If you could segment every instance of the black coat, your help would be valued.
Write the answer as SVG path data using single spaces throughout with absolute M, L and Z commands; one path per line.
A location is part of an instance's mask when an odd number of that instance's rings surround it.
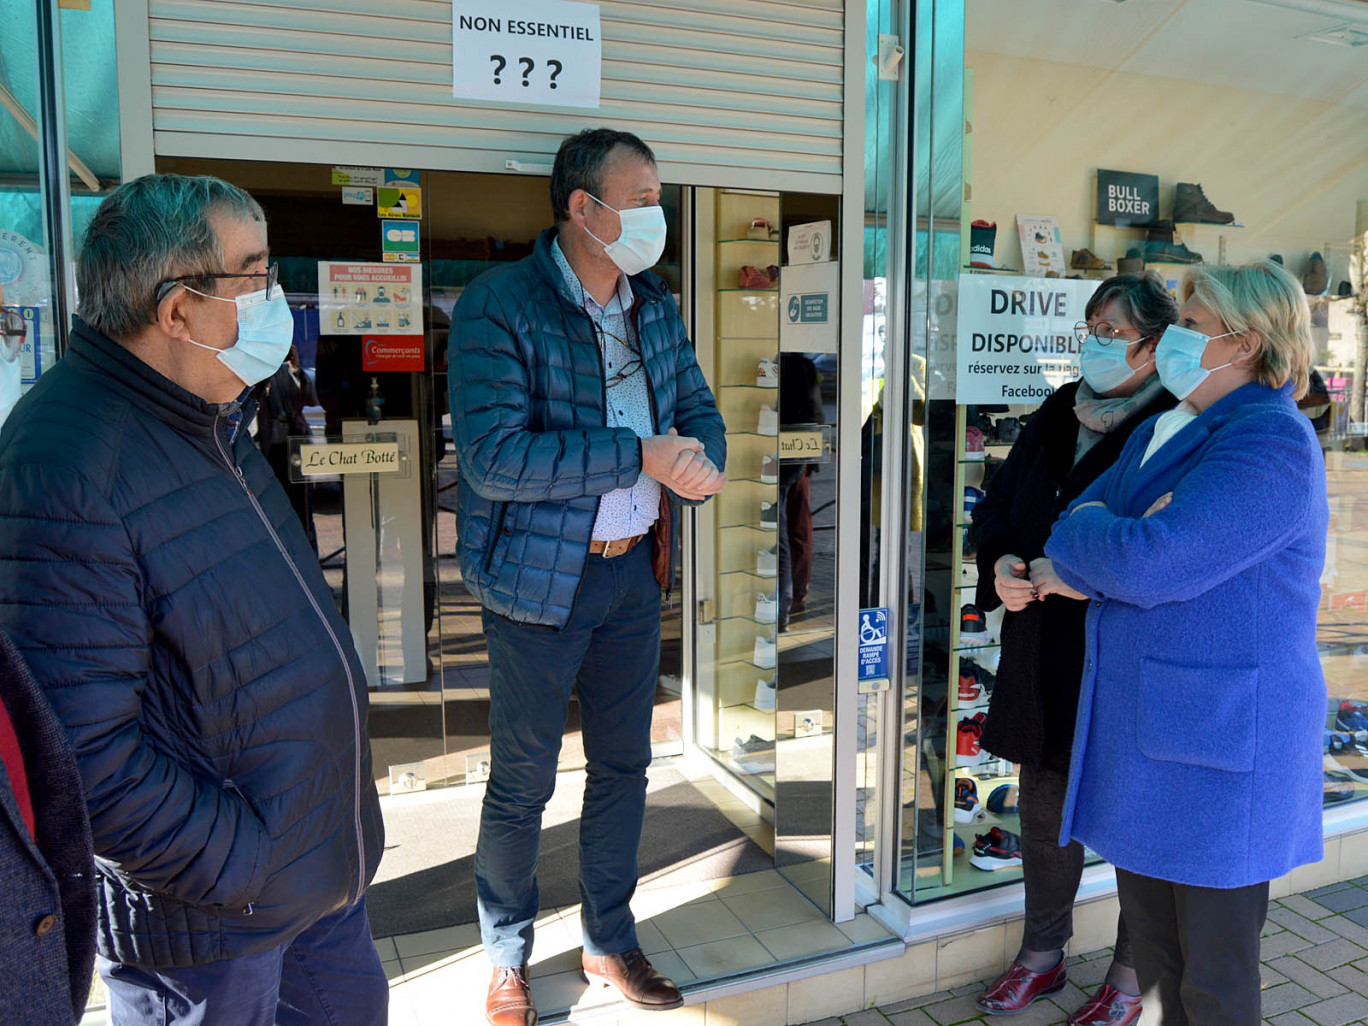
M 209 404 L 165 378 L 122 347 L 77 320 L 66 356 L 22 398 L 0 431 L 0 626 L 10 633 L 74 745 L 97 855 L 97 949 L 109 959 L 152 968 L 187 967 L 259 953 L 289 942 L 321 917 L 355 902 L 375 873 L 384 844 L 366 729 L 367 690 L 364 670 L 298 517 L 280 484 L 245 429 L 256 404 Z
M 1071 382 L 1049 397 L 1024 428 L 1004 463 L 990 481 L 984 497 L 973 507 L 971 532 L 979 574 L 976 604 L 986 612 L 1002 604 L 994 588 L 993 566 L 1002 555 L 1013 554 L 1028 562 L 1041 557 L 1054 524 L 1065 507 L 1115 462 L 1132 431 L 1148 418 L 1172 408 L 1177 401 L 1166 391 L 1095 443 L 1076 467 L 1073 463 L 1080 425 L 1073 408 L 1079 384 Z M 982 747 L 1003 759 L 1068 772 L 1083 663 L 1086 603 L 1053 595 L 1004 618 L 999 668 L 981 741 Z
M 91 985 L 95 951 L 96 892 L 91 836 L 73 751 L 63 729 L 10 639 L 0 632 L 0 696 L 12 722 L 24 761 L 34 817 L 36 838 L 28 833 L 4 765 L 0 761 L 0 979 L 0 1022 L 33 1026 L 69 1026 L 81 1018 Z

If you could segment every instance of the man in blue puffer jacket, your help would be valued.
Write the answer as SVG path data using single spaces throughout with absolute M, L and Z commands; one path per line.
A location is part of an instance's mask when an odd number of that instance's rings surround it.
M 698 504 L 724 486 L 725 429 L 665 283 L 646 272 L 663 253 L 666 229 L 654 156 L 640 138 L 598 128 L 567 139 L 557 153 L 550 186 L 556 226 L 542 233 L 530 258 L 483 275 L 465 290 L 456 308 L 450 347 L 451 413 L 460 466 L 458 517 L 461 566 L 466 587 L 482 602 L 491 674 L 491 774 L 484 803 L 475 868 L 483 941 L 494 968 L 485 1008 L 491 1026 L 532 1026 L 537 1018 L 525 975 L 538 903 L 536 867 L 542 810 L 551 794 L 571 689 L 577 689 L 588 771 L 579 839 L 585 973 L 591 982 L 613 987 L 638 1008 L 665 1009 L 682 1004 L 681 992 L 642 955 L 629 905 L 636 883 L 660 639 L 660 590 L 670 578 L 669 500 Z
M 104 201 L 88 228 L 77 270 L 81 309 L 67 354 L 15 407 L 0 434 L 0 625 L 12 635 L 72 741 L 90 815 L 97 866 L 97 965 L 106 981 L 114 1026 L 178 1024 L 378 1026 L 386 1021 L 388 987 L 369 934 L 363 894 L 381 859 L 383 836 L 365 726 L 365 675 L 297 515 L 248 432 L 247 388 L 275 371 L 290 347 L 293 320 L 267 255 L 264 215 L 249 195 L 218 179 L 152 174 L 125 184 Z

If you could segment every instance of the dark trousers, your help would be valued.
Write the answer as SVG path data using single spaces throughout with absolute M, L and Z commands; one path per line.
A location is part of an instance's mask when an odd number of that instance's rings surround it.
M 1269 888 L 1267 882 L 1239 888 L 1221 889 L 1178 884 L 1116 869 L 1121 908 L 1131 931 L 1136 969 L 1144 1001 L 1145 1022 L 1171 1026 L 1244 1026 L 1261 1022 L 1260 935 L 1266 918 Z
M 1072 935 L 1072 914 L 1084 863 L 1084 846 L 1075 840 L 1061 848 L 1058 843 L 1068 780 L 1068 775 L 1044 768 L 1035 768 L 1022 764 L 1019 780 L 1019 800 L 1025 894 L 1025 916 L 1023 946 L 1032 951 L 1044 952 L 1063 949 Z M 1114 959 L 1120 966 L 1133 967 L 1134 961 L 1124 913 L 1118 920 Z
M 479 916 L 485 952 L 496 966 L 518 966 L 528 962 L 539 901 L 536 870 L 543 810 L 555 787 L 558 759 L 572 687 L 577 691 L 588 773 L 580 822 L 580 888 L 585 952 L 597 955 L 618 954 L 638 946 L 630 902 L 637 882 L 637 857 L 645 806 L 646 772 L 651 757 L 650 732 L 660 654 L 660 590 L 653 574 L 649 541 L 616 558 L 590 555 L 570 620 L 563 630 L 518 623 L 484 611 L 490 670 L 491 773 L 484 800 L 475 864 Z
M 389 987 L 371 936 L 363 901 L 322 918 L 288 944 L 259 954 L 186 968 L 155 970 L 116 963 L 97 956 L 97 968 L 107 987 L 112 1026 L 377 1026 L 388 1022 Z
M 796 604 L 804 601 L 811 581 L 813 557 L 813 526 L 810 495 L 811 475 L 805 470 L 794 483 L 787 497 L 785 511 L 791 560 L 792 602 Z

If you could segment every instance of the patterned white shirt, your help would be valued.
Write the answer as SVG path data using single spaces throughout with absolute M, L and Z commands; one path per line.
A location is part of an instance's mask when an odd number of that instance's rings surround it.
M 633 350 L 638 348 L 630 314 L 633 304 L 633 294 L 626 274 L 619 276 L 616 294 L 602 307 L 584 288 L 561 250 L 558 240 L 552 240 L 552 254 L 562 273 L 568 296 L 585 311 L 593 322 L 599 342 L 605 382 L 611 382 L 622 371 L 635 363 L 635 370 L 606 388 L 606 419 L 609 427 L 629 427 L 641 438 L 651 437 L 654 433 L 647 376 L 639 357 Z M 641 535 L 651 530 L 659 511 L 661 485 L 642 472 L 633 487 L 614 490 L 602 495 L 592 534 L 594 540 L 609 541 Z

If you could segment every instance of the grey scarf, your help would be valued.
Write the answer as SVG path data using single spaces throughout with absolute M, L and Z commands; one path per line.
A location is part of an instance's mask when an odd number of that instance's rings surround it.
M 1107 398 L 1098 396 L 1085 381 L 1081 381 L 1075 397 L 1075 412 L 1080 424 L 1075 453 L 1074 465 L 1103 437 L 1155 400 L 1163 387 L 1157 373 L 1146 380 L 1131 396 Z

